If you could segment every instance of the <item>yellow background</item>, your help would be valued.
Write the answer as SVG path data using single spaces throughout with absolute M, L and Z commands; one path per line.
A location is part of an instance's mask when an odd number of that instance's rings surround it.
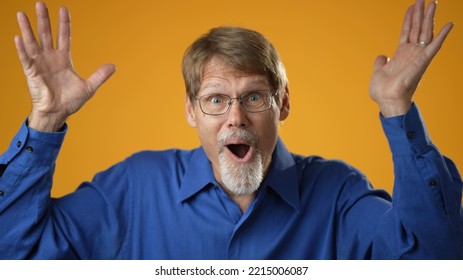
M 53 195 L 59 196 L 74 190 L 83 180 L 90 180 L 96 172 L 103 170 L 133 153 L 142 149 L 191 148 L 198 146 L 196 131 L 187 125 L 184 115 L 184 87 L 180 71 L 181 58 L 185 49 L 192 41 L 212 27 L 223 25 L 237 25 L 258 30 L 274 43 L 283 58 L 289 76 L 292 106 L 291 114 L 281 127 L 281 136 L 290 150 L 297 153 L 343 159 L 365 172 L 376 187 L 391 190 L 393 179 L 391 156 L 378 119 L 378 108 L 368 97 L 368 85 L 374 59 L 378 54 L 393 55 L 398 39 L 404 12 L 411 1 L 405 0 L 374 1 L 370 0 L 340 1 L 301 0 L 271 1 L 236 0 L 232 1 L 155 1 L 141 0 L 128 1 L 98 0 L 92 1 L 50 0 L 48 4 L 55 33 L 58 7 L 64 5 L 70 9 L 72 18 L 72 51 L 75 68 L 85 78 L 101 64 L 111 62 L 117 65 L 118 72 L 79 113 L 71 117 L 68 122 L 70 128 L 57 163 Z M 463 155 L 460 149 L 462 141 L 463 61 L 463 0 L 440 0 L 436 23 L 438 29 L 447 21 L 455 21 L 455 26 L 443 48 L 427 72 L 417 91 L 416 100 L 423 114 L 432 137 L 442 152 L 452 158 L 459 167 L 463 169 Z M 28 14 L 35 26 L 34 0 L 0 0 L 0 151 L 4 151 L 31 109 L 27 89 L 14 46 L 13 37 L 20 32 L 16 22 L 16 12 L 21 9 Z

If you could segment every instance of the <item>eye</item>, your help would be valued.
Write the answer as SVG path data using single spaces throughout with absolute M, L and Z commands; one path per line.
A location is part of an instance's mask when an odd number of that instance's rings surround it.
M 261 92 L 251 92 L 247 94 L 244 99 L 245 102 L 253 103 L 257 103 L 262 101 L 263 97 L 263 93 Z
M 223 101 L 221 97 L 219 96 L 215 96 L 211 98 L 210 101 L 211 103 L 216 104 L 221 103 Z
M 213 94 L 209 95 L 204 97 L 206 97 L 205 100 L 206 102 L 211 104 L 214 105 L 218 105 L 223 103 L 226 102 L 226 98 L 227 99 L 224 95 L 220 94 Z

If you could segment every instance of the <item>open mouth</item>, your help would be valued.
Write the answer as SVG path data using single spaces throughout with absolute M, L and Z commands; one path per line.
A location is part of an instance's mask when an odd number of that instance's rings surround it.
M 233 154 L 238 158 L 242 159 L 245 158 L 248 153 L 250 149 L 250 145 L 242 144 L 230 144 L 226 146 L 231 152 Z

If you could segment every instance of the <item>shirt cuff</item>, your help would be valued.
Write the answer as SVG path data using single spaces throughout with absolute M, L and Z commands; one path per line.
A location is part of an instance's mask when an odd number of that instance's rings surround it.
M 37 131 L 27 126 L 27 120 L 23 122 L 23 123 L 18 132 L 13 139 L 8 149 L 4 154 L 0 156 L 0 164 L 7 164 L 15 158 L 16 163 L 23 166 L 31 164 L 46 164 L 53 163 L 56 159 L 58 155 L 66 133 L 68 128 L 66 124 L 60 132 L 43 132 Z
M 405 115 L 387 118 L 380 116 L 381 121 L 384 132 L 388 140 L 391 151 L 394 156 L 416 154 L 423 154 L 429 147 L 433 145 L 430 138 L 419 110 L 416 104 L 413 104 L 409 111 Z

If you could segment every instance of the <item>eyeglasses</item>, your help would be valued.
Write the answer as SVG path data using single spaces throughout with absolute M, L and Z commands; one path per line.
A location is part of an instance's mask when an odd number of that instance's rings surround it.
M 217 93 L 204 95 L 199 97 L 195 97 L 195 101 L 199 101 L 200 108 L 203 113 L 207 115 L 211 115 L 216 116 L 226 114 L 230 109 L 234 99 L 238 100 L 238 101 L 243 107 L 247 112 L 254 113 L 262 112 L 270 109 L 273 103 L 273 99 L 277 94 L 277 92 L 273 93 L 269 91 L 252 91 L 235 98 L 233 98 L 227 95 Z

